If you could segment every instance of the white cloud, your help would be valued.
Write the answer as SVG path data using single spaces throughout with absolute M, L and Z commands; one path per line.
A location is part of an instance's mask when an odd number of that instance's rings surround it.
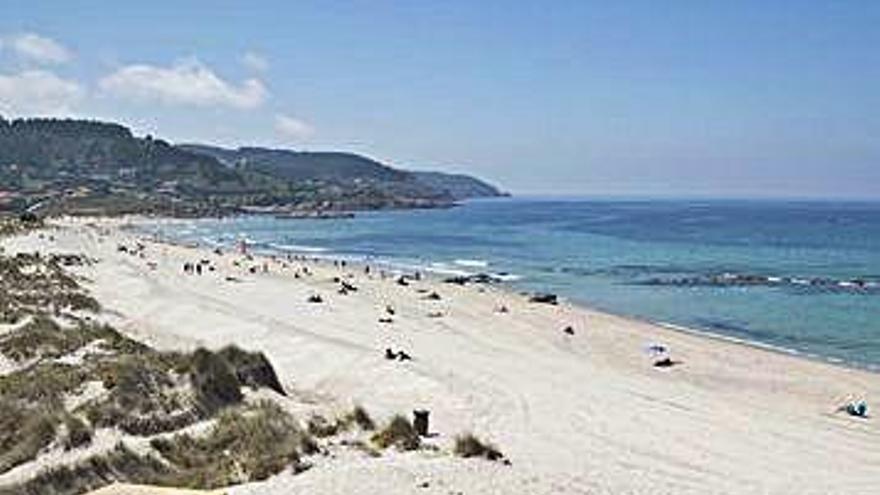
M 43 64 L 58 64 L 70 61 L 73 57 L 72 52 L 62 45 L 52 39 L 33 33 L 23 33 L 17 35 L 11 36 L 6 39 L 3 45 L 7 46 L 20 57 L 35 62 Z
M 250 70 L 256 72 L 264 72 L 268 70 L 269 64 L 268 60 L 262 55 L 255 52 L 246 52 L 242 57 L 241 61 L 244 66 Z
M 63 79 L 51 72 L 42 70 L 30 70 L 10 75 L 0 74 L 0 114 L 22 116 L 30 116 L 34 115 L 49 116 L 70 115 L 75 107 L 85 95 L 85 91 L 81 85 L 74 81 Z
M 314 129 L 308 124 L 302 121 L 286 115 L 278 114 L 275 120 L 275 128 L 276 132 L 286 139 L 296 141 L 307 139 L 314 134 Z
M 98 86 L 104 92 L 121 97 L 144 101 L 158 101 L 168 104 L 175 104 L 199 106 L 210 106 L 214 105 L 240 109 L 252 109 L 260 106 L 269 95 L 262 82 L 257 79 L 247 79 L 238 85 L 225 81 L 203 64 L 194 59 L 179 62 L 170 67 L 164 67 L 142 64 L 125 66 L 100 80 Z

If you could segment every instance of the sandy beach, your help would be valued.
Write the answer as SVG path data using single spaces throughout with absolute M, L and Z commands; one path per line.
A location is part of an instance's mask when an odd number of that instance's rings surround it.
M 218 348 L 231 343 L 267 354 L 291 396 L 283 400 L 291 411 L 334 410 L 361 403 L 376 419 L 415 409 L 430 409 L 433 452 L 388 453 L 378 459 L 348 452 L 323 460 L 303 474 L 282 473 L 264 482 L 234 487 L 234 494 L 351 493 L 707 494 L 880 494 L 880 425 L 875 417 L 854 418 L 836 410 L 849 399 L 864 398 L 876 409 L 880 394 L 880 375 L 678 331 L 569 304 L 549 305 L 529 302 L 526 296 L 498 286 L 448 284 L 435 279 L 411 280 L 406 286 L 357 266 L 336 267 L 332 261 L 247 260 L 235 253 L 214 254 L 210 249 L 162 244 L 120 228 L 120 221 L 62 220 L 50 231 L 3 240 L 6 251 L 83 253 L 99 262 L 75 269 L 121 331 L 160 349 Z M 512 465 L 454 457 L 450 452 L 454 436 L 469 431 L 498 445 Z M 657 369 L 648 346 L 663 344 L 678 365 Z M 205 259 L 216 269 L 198 275 L 184 274 L 183 264 Z M 143 257 L 117 251 L 138 241 L 144 244 Z M 409 353 L 411 361 L 386 360 L 387 349 Z M 358 289 L 342 295 L 335 277 Z M 312 295 L 321 295 L 322 303 L 307 302 Z

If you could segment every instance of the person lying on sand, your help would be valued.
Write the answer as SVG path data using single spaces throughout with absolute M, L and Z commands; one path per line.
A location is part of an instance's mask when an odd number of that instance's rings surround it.
M 852 400 L 841 406 L 837 410 L 837 412 L 845 412 L 851 416 L 855 417 L 864 418 L 868 418 L 868 406 L 866 400 L 862 399 L 855 399 L 857 400 Z
M 396 352 L 393 351 L 389 348 L 385 348 L 385 359 L 390 360 L 396 360 L 403 361 L 412 360 L 412 358 L 409 354 L 404 351 L 400 351 Z

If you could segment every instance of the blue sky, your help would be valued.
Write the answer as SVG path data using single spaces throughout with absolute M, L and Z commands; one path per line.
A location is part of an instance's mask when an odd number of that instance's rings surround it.
M 7 115 L 67 115 L 115 120 L 176 142 L 197 141 L 227 145 L 254 144 L 317 150 L 338 149 L 361 152 L 398 166 L 472 172 L 517 193 L 581 195 L 880 197 L 880 1 L 778 1 L 462 2 L 283 2 L 167 1 L 129 2 L 4 0 L 0 22 L 0 113 Z

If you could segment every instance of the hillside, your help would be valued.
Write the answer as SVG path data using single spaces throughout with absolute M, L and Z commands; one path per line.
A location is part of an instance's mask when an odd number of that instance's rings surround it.
M 367 209 L 447 206 L 463 196 L 434 182 L 421 180 L 421 175 L 395 169 L 365 157 L 349 153 L 329 152 L 312 153 L 246 147 L 235 150 L 195 145 L 176 145 L 150 136 L 136 137 L 128 128 L 114 123 L 65 119 L 20 119 L 9 121 L 0 117 L 0 210 L 37 209 L 49 213 L 56 211 L 83 213 L 158 213 L 178 215 L 229 214 L 247 206 L 277 207 L 291 209 Z
M 231 167 L 253 171 L 293 181 L 324 181 L 341 183 L 350 182 L 384 182 L 398 192 L 429 195 L 436 194 L 456 200 L 483 197 L 495 197 L 503 195 L 497 188 L 476 178 L 461 174 L 449 174 L 438 172 L 412 172 L 395 169 L 372 159 L 352 153 L 334 152 L 301 152 L 290 150 L 247 147 L 234 150 L 195 144 L 179 145 L 185 150 L 208 155 Z
M 507 195 L 494 186 L 471 176 L 463 174 L 454 174 L 438 172 L 413 172 L 416 178 L 416 180 L 434 189 L 443 191 L 455 199 L 459 200 L 477 198 L 487 198 L 503 196 Z

